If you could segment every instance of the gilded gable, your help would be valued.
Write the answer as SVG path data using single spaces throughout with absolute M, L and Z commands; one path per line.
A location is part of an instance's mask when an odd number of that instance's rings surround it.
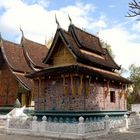
M 69 51 L 64 44 L 61 43 L 58 48 L 56 52 L 54 53 L 53 58 L 53 65 L 59 65 L 72 64 L 76 63 L 76 61 L 74 57 Z

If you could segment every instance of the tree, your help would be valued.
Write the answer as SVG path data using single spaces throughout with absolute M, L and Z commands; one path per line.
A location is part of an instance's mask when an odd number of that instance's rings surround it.
M 130 80 L 134 83 L 133 92 L 129 97 L 129 100 L 131 100 L 131 103 L 140 103 L 140 66 L 138 67 L 133 64 L 129 67 L 130 73 Z
M 128 14 L 127 17 L 133 17 L 140 16 L 140 2 L 139 1 L 133 0 L 133 1 L 129 3 L 129 12 L 126 14 Z M 139 20 L 139 19 L 138 18 L 138 20 Z
M 117 71 L 116 69 L 116 71 L 119 75 L 124 76 L 122 75 L 128 72 L 128 70 L 123 67 L 119 66 L 121 67 L 121 69 Z
M 45 44 L 48 49 L 50 49 L 51 45 L 53 41 L 53 37 L 52 37 L 47 40 L 45 40 Z
M 100 38 L 100 42 L 102 47 L 107 49 L 109 53 L 112 57 L 113 59 L 115 56 L 113 53 L 113 52 L 111 48 L 111 45 L 110 45 L 102 40 Z

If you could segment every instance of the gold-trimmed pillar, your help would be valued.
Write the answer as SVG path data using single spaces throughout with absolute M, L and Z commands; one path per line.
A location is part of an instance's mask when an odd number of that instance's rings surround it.
M 24 106 L 25 105 L 26 107 L 26 97 L 25 93 L 22 93 L 22 98 L 21 96 L 22 100 L 22 106 Z
M 90 93 L 90 87 L 91 77 L 89 75 L 88 80 L 88 81 L 86 85 L 86 95 L 87 97 Z
M 80 75 L 80 79 L 79 83 L 78 94 L 80 96 L 82 91 L 83 85 L 83 75 Z
M 30 106 L 34 106 L 35 94 L 35 83 L 34 79 L 32 80 L 31 81 L 32 85 L 32 89 L 30 93 L 31 97 L 30 102 Z
M 106 88 L 107 88 L 105 92 L 105 98 L 108 96 L 110 87 L 110 80 L 108 80 L 107 83 Z
M 124 84 L 121 85 L 121 86 L 120 99 L 121 99 L 124 94 Z
M 67 91 L 66 82 L 66 78 L 64 74 L 61 75 L 61 76 L 63 79 L 63 87 L 64 95 L 67 95 Z
M 74 90 L 73 80 L 73 76 L 74 75 L 70 74 L 70 78 L 71 86 L 71 90 L 73 97 L 75 95 Z

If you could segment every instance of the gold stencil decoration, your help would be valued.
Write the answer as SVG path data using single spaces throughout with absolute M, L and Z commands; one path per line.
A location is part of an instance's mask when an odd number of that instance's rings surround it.
M 88 80 L 86 86 L 86 95 L 87 97 L 90 93 L 90 87 L 91 77 L 88 77 Z
M 63 81 L 63 87 L 64 95 L 67 95 L 67 92 L 66 81 L 65 75 L 62 75 Z
M 78 95 L 80 96 L 82 91 L 83 85 L 83 75 L 80 75 L 80 81 L 78 91 Z
M 110 81 L 108 80 L 105 87 L 106 87 L 105 92 L 105 99 L 107 97 L 110 91 Z

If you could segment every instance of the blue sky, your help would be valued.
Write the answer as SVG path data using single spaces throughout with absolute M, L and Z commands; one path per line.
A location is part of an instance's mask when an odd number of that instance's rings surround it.
M 69 23 L 68 16 L 66 15 L 70 14 L 73 22 L 77 27 L 83 28 L 87 31 L 93 34 L 99 33 L 99 37 L 112 46 L 113 53 L 115 54 L 115 59 L 118 64 L 123 66 L 124 68 L 128 69 L 129 65 L 132 64 L 140 65 L 140 59 L 139 55 L 140 49 L 140 43 L 139 39 L 140 29 L 140 22 L 136 21 L 136 19 L 128 18 L 124 17 L 127 13 L 128 9 L 128 3 L 133 0 L 0 0 L 0 31 L 3 38 L 15 42 L 20 42 L 21 34 L 19 29 L 20 25 L 26 37 L 34 41 L 45 44 L 45 40 L 49 40 L 55 33 L 57 27 L 55 21 L 55 12 L 57 15 L 57 17 L 60 23 L 61 27 L 67 30 Z

